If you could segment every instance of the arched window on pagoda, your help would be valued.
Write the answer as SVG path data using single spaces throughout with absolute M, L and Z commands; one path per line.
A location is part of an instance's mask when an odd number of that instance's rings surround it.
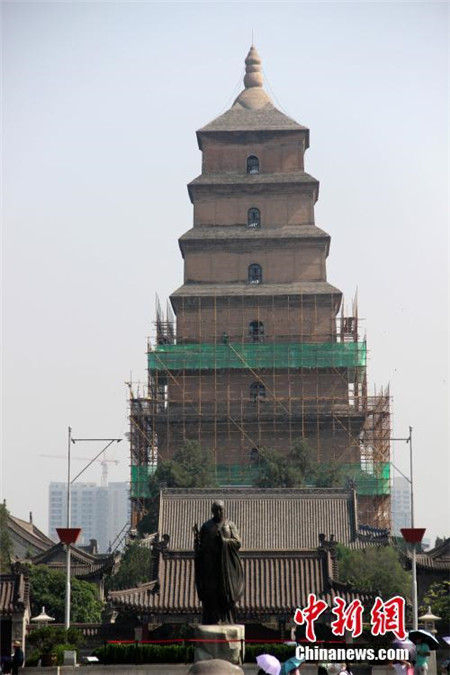
M 251 284 L 258 284 L 262 283 L 262 267 L 258 264 L 253 263 L 248 268 L 248 282 Z
M 257 208 L 253 207 L 248 210 L 248 215 L 247 224 L 249 228 L 259 228 L 261 225 L 261 217 L 260 210 Z
M 250 174 L 258 174 L 260 171 L 260 165 L 258 157 L 254 155 L 250 155 L 247 159 L 247 173 Z
M 264 400 L 266 395 L 266 391 L 265 387 L 261 381 L 255 381 L 250 384 L 250 400 L 253 402 Z
M 251 464 L 255 464 L 259 463 L 260 459 L 261 459 L 259 451 L 258 446 L 255 446 L 251 448 L 249 455 L 249 459 Z
M 260 342 L 264 341 L 264 325 L 261 321 L 254 320 L 249 323 L 249 336 L 252 342 Z

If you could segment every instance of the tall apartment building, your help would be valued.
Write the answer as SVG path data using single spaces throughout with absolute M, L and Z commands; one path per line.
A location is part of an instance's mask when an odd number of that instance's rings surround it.
M 111 482 L 105 487 L 92 483 L 74 483 L 71 488 L 71 523 L 73 527 L 80 527 L 82 530 L 78 545 L 88 545 L 91 539 L 96 539 L 99 553 L 108 552 L 110 545 L 117 546 L 117 537 L 130 522 L 129 484 L 125 482 Z M 62 482 L 51 482 L 49 488 L 49 536 L 57 541 L 56 527 L 65 527 L 67 522 L 67 484 Z
M 145 396 L 130 396 L 132 523 L 134 527 L 147 509 L 147 478 L 155 468 L 156 458 L 170 459 L 187 439 L 196 440 L 214 452 L 218 482 L 222 485 L 250 485 L 255 474 L 260 447 L 270 447 L 287 454 L 295 441 L 303 440 L 311 447 L 318 462 L 339 461 L 357 486 L 360 524 L 389 528 L 390 398 L 386 389 L 371 397 L 367 394 L 366 343 L 359 338 L 356 302 L 349 316 L 345 315 L 341 291 L 327 281 L 327 259 L 330 249 L 330 236 L 315 224 L 314 206 L 318 198 L 319 182 L 305 171 L 305 153 L 309 145 L 309 130 L 275 108 L 263 87 L 260 57 L 253 46 L 247 56 L 244 89 L 229 110 L 196 132 L 202 156 L 202 173 L 187 186 L 193 209 L 193 226 L 178 240 L 184 262 L 184 284 L 170 296 L 171 307 L 166 314 L 157 307 L 155 343 L 148 350 L 148 390 Z
M 411 487 L 409 481 L 403 477 L 397 476 L 393 478 L 391 501 L 392 525 L 392 534 L 395 536 L 401 536 L 400 528 L 407 528 L 411 526 Z

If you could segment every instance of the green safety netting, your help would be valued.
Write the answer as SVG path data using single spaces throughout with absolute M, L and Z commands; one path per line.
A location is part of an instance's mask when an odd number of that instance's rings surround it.
M 131 497 L 138 498 L 146 498 L 150 497 L 149 486 L 149 477 L 154 471 L 156 467 L 142 466 L 131 466 Z
M 179 345 L 165 345 L 157 346 L 148 353 L 148 367 L 150 371 L 158 371 L 224 369 L 239 369 L 247 367 L 255 369 L 266 368 L 330 368 L 364 367 L 366 363 L 366 342 L 350 342 L 348 343 L 267 343 L 241 344 L 243 343 L 213 344 L 208 343 Z
M 390 494 L 390 466 L 389 462 L 379 462 L 374 464 L 370 471 L 364 471 L 359 463 L 347 463 L 343 464 L 343 475 L 355 481 L 357 494 L 361 496 L 367 496 L 386 495 Z M 238 464 L 230 465 L 217 465 L 217 479 L 220 486 L 244 486 L 253 484 L 258 475 L 258 470 L 257 465 L 250 466 L 245 466 Z
M 345 476 L 354 480 L 358 495 L 367 496 L 386 495 L 390 494 L 390 462 L 379 462 L 374 464 L 370 471 L 364 471 L 359 463 L 349 463 L 343 464 Z M 239 464 L 231 464 L 229 465 L 217 465 L 216 470 L 217 482 L 222 486 L 252 486 L 259 473 L 257 465 L 247 466 Z M 148 478 L 155 469 L 143 466 L 131 466 L 131 497 L 146 498 L 150 497 L 148 486 Z
M 385 495 L 390 494 L 390 462 L 375 462 L 370 470 L 365 470 L 358 464 L 347 464 L 345 465 L 347 475 L 354 480 L 358 495 Z

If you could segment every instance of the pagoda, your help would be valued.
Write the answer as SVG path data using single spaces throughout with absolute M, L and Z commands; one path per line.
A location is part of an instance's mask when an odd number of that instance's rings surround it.
M 336 462 L 344 466 L 358 493 L 358 514 L 361 524 L 384 529 L 390 525 L 389 475 L 390 437 L 389 391 L 384 390 L 371 397 L 367 395 L 366 344 L 359 338 L 356 302 L 349 316 L 344 312 L 342 292 L 328 282 L 326 264 L 330 249 L 330 235 L 316 225 L 314 210 L 320 183 L 305 171 L 304 155 L 309 146 L 309 130 L 277 109 L 264 89 L 260 56 L 252 45 L 245 62 L 244 88 L 229 110 L 196 132 L 202 156 L 202 173 L 187 186 L 193 207 L 193 226 L 178 240 L 184 262 L 184 284 L 171 295 L 167 314 L 157 308 L 155 341 L 148 349 L 148 390 L 144 396 L 131 396 L 131 448 L 133 515 L 135 525 L 146 508 L 146 481 L 158 458 L 169 459 L 190 439 L 213 452 L 219 485 L 251 486 L 257 472 L 261 449 L 270 447 L 286 455 L 299 440 L 309 445 L 318 463 Z

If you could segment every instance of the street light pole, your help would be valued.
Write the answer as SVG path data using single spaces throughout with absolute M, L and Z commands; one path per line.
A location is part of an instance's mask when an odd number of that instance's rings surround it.
M 70 484 L 71 462 L 71 444 L 72 440 L 71 435 L 72 430 L 70 426 L 68 428 L 68 466 L 67 489 L 67 493 L 66 497 L 67 503 L 66 525 L 69 529 L 71 522 L 71 497 Z
M 416 552 L 416 544 L 412 543 L 412 584 L 413 618 L 413 630 L 418 630 L 418 602 L 417 579 Z M 413 481 L 413 457 L 412 434 L 413 430 L 411 426 L 409 426 L 409 436 L 410 462 L 410 479 L 411 477 L 410 486 L 411 518 L 411 528 L 414 529 L 414 504 Z
M 65 600 L 65 629 L 68 630 L 70 625 L 71 588 L 71 556 L 70 543 L 66 543 L 66 577 Z M 66 518 L 67 528 L 70 528 L 71 522 L 71 497 L 70 482 L 71 460 L 71 445 L 72 441 L 71 434 L 72 430 L 70 426 L 68 428 L 68 467 L 67 490 L 67 513 Z
M 410 465 L 410 477 L 408 478 L 402 474 L 410 484 L 410 530 L 406 529 L 402 529 L 402 534 L 406 541 L 411 544 L 412 550 L 412 558 L 411 562 L 412 572 L 412 594 L 413 616 L 413 630 L 417 630 L 418 626 L 418 602 L 417 579 L 416 548 L 417 543 L 420 542 L 425 530 L 420 530 L 422 533 L 419 539 L 419 530 L 415 528 L 414 507 L 413 456 L 413 445 L 412 441 L 413 435 L 413 428 L 409 425 L 409 434 L 407 438 L 394 438 L 390 440 L 406 441 L 409 445 Z
M 67 514 L 66 521 L 67 525 L 66 530 L 68 533 L 63 541 L 66 547 L 66 577 L 65 600 L 65 629 L 68 630 L 70 626 L 71 590 L 71 543 L 75 543 L 76 539 L 79 535 L 80 530 L 77 529 L 78 534 L 74 540 L 70 541 L 71 523 L 71 486 L 88 467 L 114 442 L 119 442 L 123 439 L 106 439 L 90 438 L 76 439 L 72 438 L 72 429 L 69 425 L 68 430 L 68 458 L 67 481 Z M 107 442 L 107 445 L 71 480 L 71 445 L 78 441 L 98 441 Z M 75 536 L 74 531 L 71 535 Z

